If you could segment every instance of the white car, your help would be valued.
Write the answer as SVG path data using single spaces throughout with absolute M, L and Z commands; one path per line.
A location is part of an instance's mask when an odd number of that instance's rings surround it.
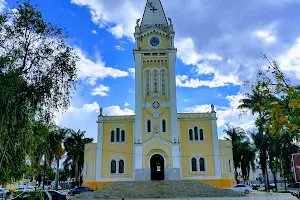
M 5 188 L 0 188 L 0 197 L 4 196 L 5 194 L 9 192 L 9 190 Z
M 233 187 L 229 188 L 228 189 L 241 193 L 250 194 L 248 193 L 252 192 L 252 188 L 250 186 L 242 184 L 239 184 Z

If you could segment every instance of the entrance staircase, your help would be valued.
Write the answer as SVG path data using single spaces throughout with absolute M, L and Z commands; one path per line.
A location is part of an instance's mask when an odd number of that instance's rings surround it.
M 183 198 L 206 197 L 232 197 L 241 196 L 241 194 L 234 192 L 230 190 L 224 190 L 216 188 L 204 183 L 197 180 L 181 180 L 177 181 L 143 181 L 121 182 L 117 182 L 101 190 L 96 191 L 89 194 L 81 194 L 73 199 L 123 199 L 141 199 L 148 198 L 146 199 L 161 198 Z

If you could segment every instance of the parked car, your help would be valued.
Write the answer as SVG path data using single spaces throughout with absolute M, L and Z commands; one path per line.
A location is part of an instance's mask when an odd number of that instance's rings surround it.
M 25 191 L 27 192 L 23 192 L 19 195 L 12 199 L 15 200 L 28 200 L 31 196 L 31 198 L 35 198 L 39 196 L 41 196 L 45 199 L 43 200 L 52 200 L 52 198 L 48 191 Z
M 0 188 L 0 199 L 6 196 L 6 194 L 10 192 L 8 189 L 4 188 Z
M 260 188 L 260 184 L 253 184 L 251 185 L 253 190 L 258 190 Z
M 51 190 L 49 191 L 48 191 L 51 196 L 52 196 L 52 200 L 68 200 L 69 198 L 65 195 L 64 195 L 61 193 L 57 191 Z
M 82 193 L 87 192 L 93 192 L 94 190 L 90 188 L 86 187 L 78 187 L 74 189 L 69 191 L 68 193 L 69 195 L 73 195 Z
M 242 184 L 239 184 L 233 187 L 229 188 L 228 189 L 238 192 L 248 194 L 251 192 L 252 192 L 252 188 L 250 186 Z

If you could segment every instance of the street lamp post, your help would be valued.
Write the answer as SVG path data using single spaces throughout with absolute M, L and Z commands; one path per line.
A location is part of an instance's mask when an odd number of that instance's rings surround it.
M 287 178 L 284 179 L 285 187 L 285 191 L 287 191 Z

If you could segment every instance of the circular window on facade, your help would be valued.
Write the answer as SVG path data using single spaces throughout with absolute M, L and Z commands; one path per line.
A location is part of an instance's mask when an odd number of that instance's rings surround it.
M 155 47 L 159 46 L 160 44 L 160 39 L 156 36 L 154 36 L 150 38 L 149 42 L 150 46 Z

